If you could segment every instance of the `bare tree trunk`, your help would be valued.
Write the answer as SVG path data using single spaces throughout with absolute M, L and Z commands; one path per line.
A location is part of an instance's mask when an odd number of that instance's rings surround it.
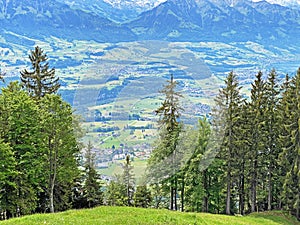
M 229 215 L 231 214 L 230 208 L 231 204 L 231 175 L 229 171 L 227 173 L 227 186 L 226 201 L 226 214 Z
M 51 144 L 51 139 L 49 136 L 49 144 L 48 142 L 49 150 L 49 162 L 50 166 L 49 186 L 49 195 L 50 213 L 54 213 L 54 190 L 56 177 L 57 169 L 57 161 L 56 163 L 57 157 L 57 151 L 56 147 Z
M 50 213 L 54 213 L 54 184 L 52 184 L 51 187 L 49 199 L 50 201 Z
M 204 170 L 203 173 L 202 181 L 204 189 L 204 194 L 202 202 L 202 212 L 208 212 L 208 187 L 207 174 L 207 170 Z
M 298 194 L 297 199 L 298 197 L 297 201 L 296 212 L 296 217 L 299 221 L 300 219 L 300 192 L 298 188 Z
M 240 185 L 241 186 L 240 189 L 239 203 L 240 213 L 242 215 L 244 215 L 244 209 L 245 201 L 245 197 L 244 182 L 245 182 L 244 179 L 244 174 L 242 174 L 240 180 L 241 178 Z
M 254 159 L 253 171 L 254 169 L 251 183 L 251 212 L 255 212 L 256 210 L 256 197 L 257 189 L 256 191 L 257 187 L 257 159 Z
M 181 197 L 181 211 L 184 212 L 184 197 L 185 191 L 184 193 L 185 189 L 185 185 L 184 174 L 183 174 L 182 178 L 182 182 Z
M 173 199 L 174 201 L 173 194 L 173 182 L 171 179 L 170 192 L 170 210 L 173 210 L 174 204 Z
M 174 195 L 174 210 L 178 211 L 177 210 L 177 192 L 178 186 L 177 188 L 178 184 L 177 175 L 175 175 L 175 180 Z
M 272 209 L 272 177 L 271 170 L 271 166 L 269 166 L 269 170 L 268 181 L 268 210 L 271 211 Z

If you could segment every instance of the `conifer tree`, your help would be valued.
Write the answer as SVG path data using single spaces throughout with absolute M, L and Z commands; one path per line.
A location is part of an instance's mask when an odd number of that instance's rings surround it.
M 134 206 L 137 207 L 147 208 L 150 206 L 152 199 L 151 192 L 148 188 L 147 185 L 138 185 L 134 194 Z
M 245 213 L 246 200 L 247 196 L 246 197 L 247 183 L 247 173 L 248 167 L 247 169 L 248 155 L 249 148 L 248 143 L 248 139 L 250 127 L 251 121 L 250 123 L 249 113 L 249 109 L 250 105 L 245 102 L 241 107 L 239 116 L 240 116 L 239 120 L 241 121 L 240 124 L 239 131 L 237 137 L 237 148 L 238 146 L 239 150 L 237 153 L 237 157 L 235 167 L 236 165 L 237 169 L 235 176 L 236 176 L 237 189 L 239 202 L 238 201 L 239 210 L 239 214 L 244 215 Z
M 126 158 L 125 163 L 123 166 L 123 176 L 122 174 L 123 184 L 124 184 L 126 188 L 126 192 L 127 206 L 132 206 L 133 204 L 134 189 L 135 185 L 135 180 L 133 171 L 133 167 L 131 164 L 129 155 L 126 155 Z
M 36 46 L 29 56 L 31 62 L 32 68 L 32 72 L 25 69 L 21 72 L 21 81 L 23 86 L 33 98 L 39 99 L 47 94 L 56 93 L 60 86 L 59 82 L 59 78 L 55 76 L 55 68 L 49 69 L 49 65 L 47 56 L 44 52 L 40 47 Z
M 257 196 L 258 180 L 262 178 L 260 172 L 262 165 L 262 154 L 265 150 L 265 146 L 266 134 L 264 125 L 265 121 L 264 114 L 266 105 L 265 102 L 265 83 L 262 78 L 262 72 L 258 72 L 255 80 L 252 85 L 250 98 L 251 98 L 248 109 L 248 116 L 250 124 L 248 132 L 248 143 L 249 151 L 247 156 L 249 163 L 249 173 L 250 191 L 249 195 L 251 210 L 251 212 L 255 212 L 257 209 Z
M 213 111 L 213 122 L 215 127 L 220 127 L 216 130 L 222 130 L 219 138 L 223 138 L 220 148 L 219 157 L 224 161 L 225 165 L 224 172 L 225 172 L 226 190 L 226 209 L 225 211 L 228 215 L 232 213 L 232 187 L 234 182 L 234 176 L 236 169 L 237 152 L 239 151 L 238 144 L 238 136 L 240 124 L 240 109 L 242 102 L 242 98 L 240 92 L 240 87 L 237 78 L 237 76 L 231 71 L 225 80 L 225 86 L 219 92 L 215 100 L 216 105 Z
M 103 194 L 101 190 L 100 177 L 97 173 L 95 166 L 95 153 L 92 152 L 92 145 L 90 141 L 89 141 L 85 155 L 85 165 L 84 163 L 85 171 L 85 176 L 83 189 L 84 191 L 84 199 L 85 197 L 87 203 L 87 207 L 90 208 L 95 206 L 100 205 L 103 203 Z
M 203 120 L 199 118 L 199 124 L 198 135 L 197 146 L 193 154 L 189 160 L 186 164 L 186 184 L 187 188 L 186 193 L 188 195 L 187 200 L 188 206 L 191 211 L 201 212 L 208 212 L 209 208 L 210 199 L 210 188 L 211 182 L 208 180 L 213 177 L 210 168 L 206 168 L 202 171 L 200 166 L 201 160 L 204 156 L 206 150 L 207 152 L 207 148 L 210 135 L 210 127 L 209 123 L 205 117 Z
M 280 129 L 279 116 L 279 87 L 277 79 L 277 74 L 275 70 L 272 70 L 269 74 L 266 83 L 265 93 L 266 97 L 265 118 L 265 128 L 267 136 L 265 147 L 265 152 L 263 160 L 265 167 L 266 167 L 264 175 L 265 175 L 267 183 L 268 183 L 267 188 L 268 197 L 267 198 L 268 206 L 267 210 L 272 210 L 275 204 L 279 205 L 279 198 L 280 194 L 278 188 L 280 186 L 279 179 L 280 168 L 279 167 L 278 156 L 280 151 L 279 134 Z M 277 198 L 277 201 L 274 199 Z
M 281 120 L 283 123 L 283 131 L 280 137 L 281 142 L 283 149 L 280 155 L 280 161 L 283 168 L 285 168 L 285 173 L 283 179 L 283 190 L 282 195 L 284 204 L 286 209 L 295 214 L 298 219 L 300 219 L 300 68 L 299 68 L 296 75 L 290 82 L 286 82 L 287 84 L 281 103 L 282 110 L 281 111 Z
M 149 161 L 149 166 L 150 170 L 154 167 L 156 163 L 159 163 L 168 157 L 172 157 L 170 164 L 165 166 L 171 166 L 170 170 L 174 170 L 176 154 L 176 149 L 178 142 L 179 134 L 182 127 L 179 121 L 182 109 L 179 102 L 182 97 L 180 93 L 175 90 L 178 84 L 174 79 L 173 75 L 171 75 L 171 79 L 167 81 L 169 83 L 162 89 L 161 93 L 165 95 L 165 99 L 161 106 L 155 112 L 160 116 L 159 123 L 160 126 L 159 131 L 159 141 L 158 145 L 154 150 Z M 167 183 L 170 182 L 170 210 L 177 210 L 177 184 L 178 186 L 177 176 L 175 172 L 170 171 L 170 175 L 171 173 L 173 177 L 169 177 Z
M 122 176 L 116 175 L 113 180 L 110 181 L 107 187 L 107 189 L 105 193 L 106 195 L 106 204 L 110 205 L 111 206 L 125 206 L 128 204 L 127 193 L 127 188 L 125 184 L 123 182 Z

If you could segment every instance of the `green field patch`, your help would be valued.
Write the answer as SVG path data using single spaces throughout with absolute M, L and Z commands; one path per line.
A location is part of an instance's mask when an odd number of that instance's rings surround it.
M 258 216 L 256 215 L 242 216 L 232 216 L 218 215 L 203 213 L 185 213 L 173 211 L 127 207 L 109 207 L 99 207 L 91 209 L 79 210 L 72 210 L 60 213 L 50 214 L 39 214 L 21 217 L 0 222 L 0 224 L 7 225 L 39 225 L 43 224 L 48 225 L 102 225 L 170 225 L 198 225 L 202 224 L 213 225 L 299 225 L 300 223 L 291 217 L 283 218 L 280 212 L 276 212 L 271 215 L 263 213 Z

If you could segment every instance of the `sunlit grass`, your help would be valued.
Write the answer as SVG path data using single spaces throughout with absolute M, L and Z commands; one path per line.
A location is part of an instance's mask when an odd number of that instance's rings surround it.
M 242 217 L 243 216 L 230 216 L 199 213 L 184 213 L 165 210 L 146 209 L 127 207 L 98 207 L 98 208 L 83 210 L 74 210 L 53 214 L 40 214 L 23 217 L 0 222 L 1 225 L 39 225 L 43 224 L 50 225 L 106 225 L 166 225 L 198 225 L 202 224 L 215 225 L 293 225 L 299 225 L 300 223 L 293 218 L 282 212 L 260 213 Z

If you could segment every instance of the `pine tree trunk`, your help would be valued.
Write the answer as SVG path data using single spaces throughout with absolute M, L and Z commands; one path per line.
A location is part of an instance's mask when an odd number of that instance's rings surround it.
M 207 174 L 207 170 L 204 170 L 203 172 L 203 176 L 202 180 L 204 189 L 204 194 L 205 192 L 202 202 L 202 212 L 208 212 L 208 187 Z
M 231 214 L 230 208 L 231 204 L 231 175 L 229 171 L 227 173 L 227 186 L 226 201 L 226 214 L 229 215 Z
M 256 210 L 256 190 L 257 182 L 256 184 L 257 180 L 257 171 L 256 173 L 257 164 L 255 160 L 254 166 L 254 170 L 252 179 L 251 184 L 251 212 L 255 212 Z
M 202 200 L 203 204 L 202 205 L 202 212 L 208 212 L 208 200 L 207 196 L 204 196 Z
M 239 202 L 240 214 L 243 215 L 244 215 L 245 194 L 245 189 L 244 191 L 245 187 L 244 187 L 245 185 L 244 170 L 245 169 L 242 169 L 242 173 L 240 177 L 240 189 Z
M 271 166 L 269 166 L 269 170 L 268 181 L 268 210 L 271 211 L 272 209 L 272 177 L 271 170 Z
M 184 175 L 183 173 L 182 182 L 181 197 L 181 211 L 184 212 L 184 197 L 185 191 L 184 193 L 185 189 L 185 184 Z
M 175 180 L 174 195 L 174 210 L 178 211 L 177 210 L 177 197 L 178 183 L 177 177 L 175 174 Z
M 174 204 L 173 199 L 174 201 L 173 194 L 173 180 L 171 180 L 170 191 L 170 210 L 173 210 Z
M 298 195 L 296 199 L 297 199 L 296 213 L 296 217 L 300 222 L 300 192 L 298 188 Z

